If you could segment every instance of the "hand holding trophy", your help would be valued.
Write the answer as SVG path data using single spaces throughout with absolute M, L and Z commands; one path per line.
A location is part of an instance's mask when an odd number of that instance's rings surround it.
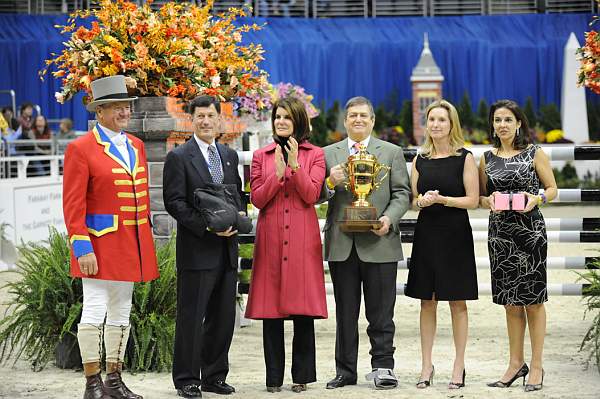
M 344 213 L 344 219 L 340 221 L 341 225 L 341 230 L 345 232 L 366 232 L 381 228 L 382 223 L 377 217 L 377 210 L 368 202 L 367 198 L 373 191 L 378 189 L 389 172 L 391 168 L 386 165 L 378 163 L 376 156 L 367 152 L 365 146 L 361 146 L 358 152 L 348 157 L 348 161 L 343 166 L 348 179 L 345 183 L 345 188 L 353 193 L 355 200 L 352 205 L 345 208 Z M 378 181 L 377 178 L 383 170 L 383 174 Z

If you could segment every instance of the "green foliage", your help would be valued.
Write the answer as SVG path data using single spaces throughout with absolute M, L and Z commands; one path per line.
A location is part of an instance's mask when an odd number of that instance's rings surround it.
M 475 127 L 475 116 L 473 112 L 471 103 L 468 92 L 465 91 L 462 99 L 459 105 L 456 107 L 458 112 L 461 125 L 466 128 L 471 128 Z
M 67 236 L 50 227 L 49 239 L 43 243 L 27 243 L 19 247 L 20 258 L 17 264 L 19 276 L 17 280 L 6 284 L 10 298 L 5 316 L 0 322 L 0 363 L 12 357 L 16 361 L 23 356 L 31 362 L 33 370 L 40 371 L 54 358 L 56 345 L 66 333 L 76 336 L 76 328 L 82 311 L 82 294 L 81 279 L 70 277 L 70 250 Z M 171 369 L 172 359 L 172 349 L 175 327 L 176 301 L 175 238 L 174 234 L 165 245 L 157 248 L 157 256 L 161 277 L 154 281 L 135 285 L 131 315 L 131 336 L 125 359 L 126 367 L 132 371 L 162 371 Z
M 327 145 L 328 130 L 327 125 L 327 119 L 325 109 L 325 103 L 324 100 L 321 104 L 319 115 L 311 120 L 312 132 L 310 138 L 310 142 L 315 145 L 321 147 Z
M 397 125 L 399 126 L 395 126 L 384 128 L 378 131 L 377 137 L 385 141 L 398 145 L 402 147 L 406 147 L 410 145 L 411 141 L 409 137 L 405 134 L 401 126 Z
M 400 114 L 397 109 L 398 98 L 398 94 L 396 90 L 393 90 L 387 97 L 385 101 L 381 103 L 375 110 L 375 122 L 374 129 L 377 133 L 386 128 L 400 125 Z
M 375 118 L 374 131 L 379 132 L 385 128 L 390 126 L 394 126 L 396 119 L 393 111 L 386 111 L 384 104 L 380 104 L 379 106 L 375 108 Z
M 593 174 L 588 171 L 583 180 L 579 179 L 575 169 L 570 162 L 567 162 L 562 170 L 553 167 L 553 173 L 555 177 L 558 187 L 563 188 L 597 189 L 600 189 L 600 174 L 598 173 Z
M 560 170 L 556 168 L 553 168 L 553 172 L 557 183 L 557 186 L 561 188 L 578 188 L 579 186 L 579 180 L 577 177 L 573 179 L 566 179 L 562 174 Z
M 318 219 L 326 219 L 328 207 L 328 203 L 324 203 L 319 205 L 315 208 L 316 210 L 316 211 Z
M 177 280 L 175 262 L 176 255 L 175 246 L 175 233 L 173 233 L 168 241 L 164 245 L 156 247 L 156 254 L 161 277 L 150 282 L 135 284 L 132 308 L 130 319 L 131 325 L 130 344 L 127 349 L 125 361 L 126 368 L 132 371 L 167 371 L 171 369 L 173 353 L 172 349 L 175 333 L 176 305 L 177 298 L 176 293 Z
M 412 101 L 406 100 L 402 104 L 402 106 L 399 117 L 399 123 L 403 130 L 405 134 L 409 139 L 412 144 L 416 144 L 414 139 L 413 114 L 412 105 Z
M 589 134 L 590 140 L 600 140 L 600 104 L 595 104 L 590 101 L 587 101 L 587 108 L 588 124 Z
M 584 177 L 583 181 L 581 181 L 580 186 L 583 189 L 600 189 L 600 173 L 596 172 L 592 175 L 592 174 L 589 170 Z
M 326 118 L 326 127 L 330 130 L 334 132 L 337 128 L 338 119 L 340 112 L 343 112 L 338 101 L 335 101 L 332 107 L 328 110 L 327 109 Z
M 523 110 L 528 122 L 530 128 L 535 128 L 538 122 L 532 98 L 528 97 L 527 99 Z
M 339 103 L 336 101 L 330 109 L 325 110 L 325 102 L 321 103 L 320 111 L 319 115 L 311 120 L 312 130 L 310 142 L 318 146 L 322 147 L 332 143 L 332 132 L 336 132 L 338 117 L 340 110 Z
M 38 371 L 44 368 L 48 362 L 54 358 L 56 345 L 65 334 L 76 334 L 76 322 L 80 319 L 82 294 L 81 280 L 70 278 L 70 252 L 67 237 L 51 226 L 49 237 L 44 243 L 27 243 L 19 247 L 20 256 L 17 265 L 19 277 L 16 281 L 7 283 L 4 288 L 8 289 L 10 298 L 4 318 L 0 322 L 0 363 L 13 356 L 15 363 L 22 355 L 29 360 L 34 371 Z
M 586 366 L 589 366 L 591 362 L 594 362 L 599 373 L 600 373 L 600 274 L 598 270 L 600 267 L 600 258 L 595 258 L 591 265 L 587 267 L 595 268 L 583 273 L 578 273 L 580 277 L 578 281 L 584 280 L 588 286 L 583 291 L 583 301 L 585 301 L 586 307 L 584 318 L 591 313 L 593 318 L 592 323 L 585 335 L 580 346 L 580 351 L 585 350 L 590 351 L 586 360 Z
M 547 132 L 556 129 L 561 129 L 561 116 L 557 106 L 554 103 L 542 105 L 539 109 L 539 124 L 542 129 Z
M 239 247 L 239 255 L 237 255 L 241 258 L 247 259 L 251 259 L 253 258 L 254 244 L 240 244 Z
M 485 132 L 486 138 L 488 134 L 489 128 L 488 118 L 489 108 L 487 103 L 485 99 L 481 99 L 478 105 L 477 114 L 474 124 L 475 129 Z

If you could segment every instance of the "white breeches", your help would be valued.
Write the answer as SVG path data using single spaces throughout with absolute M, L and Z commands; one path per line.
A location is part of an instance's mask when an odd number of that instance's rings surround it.
M 82 278 L 83 292 L 83 306 L 82 315 L 80 323 L 91 324 L 96 325 L 105 324 L 113 326 L 125 326 L 129 325 L 129 318 L 132 305 L 133 282 L 115 281 Z

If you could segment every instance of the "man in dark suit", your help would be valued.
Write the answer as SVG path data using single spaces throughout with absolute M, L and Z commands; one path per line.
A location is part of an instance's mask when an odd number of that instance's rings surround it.
M 375 120 L 372 103 L 364 97 L 354 97 L 346 103 L 344 124 L 349 138 L 324 148 L 328 173 L 323 194 L 328 200 L 327 220 L 324 229 L 324 257 L 329 263 L 330 274 L 333 284 L 336 307 L 336 377 L 327 383 L 328 390 L 356 384 L 357 380 L 358 338 L 358 321 L 361 299 L 361 290 L 364 294 L 365 312 L 369 324 L 367 330 L 371 345 L 371 361 L 372 371 L 366 378 L 374 381 L 376 389 L 388 389 L 397 387 L 397 379 L 393 372 L 394 364 L 394 351 L 393 340 L 395 329 L 393 320 L 396 291 L 397 262 L 403 258 L 398 222 L 409 207 L 409 179 L 402 149 L 395 145 L 378 139 L 371 135 Z M 343 232 L 338 221 L 344 219 L 344 209 L 354 202 L 353 194 L 344 187 L 347 178 L 343 165 L 350 155 L 355 154 L 361 146 L 377 158 L 378 162 L 390 167 L 389 175 L 384 179 L 380 187 L 369 195 L 368 200 L 377 210 L 377 217 L 382 224 L 380 228 L 367 232 L 353 233 Z
M 238 172 L 238 156 L 234 150 L 214 141 L 220 127 L 220 104 L 217 99 L 207 96 L 199 96 L 190 103 L 189 110 L 193 118 L 194 136 L 184 144 L 168 153 L 164 167 L 163 182 L 165 208 L 177 222 L 176 262 L 177 270 L 177 315 L 172 376 L 178 395 L 186 398 L 202 396 L 201 391 L 228 394 L 235 392 L 234 388 L 225 382 L 229 369 L 228 354 L 234 330 L 238 248 L 236 232 L 232 227 L 222 232 L 209 231 L 200 213 L 194 206 L 194 191 L 211 183 L 235 184 L 241 192 L 241 182 Z

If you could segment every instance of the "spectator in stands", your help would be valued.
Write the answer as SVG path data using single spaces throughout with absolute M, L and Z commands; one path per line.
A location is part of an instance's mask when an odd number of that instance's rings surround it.
M 1 123 L 0 129 L 1 133 L 2 147 L 0 152 L 0 156 L 12 156 L 16 155 L 15 145 L 10 143 L 19 138 L 21 132 L 14 129 L 15 124 L 11 122 L 15 122 L 13 115 L 12 108 L 8 107 L 3 107 L 0 117 L 5 123 Z M 17 176 L 17 166 L 16 161 L 5 162 L 5 177 L 13 178 Z
M 52 133 L 50 129 L 46 118 L 42 114 L 35 117 L 31 132 L 30 138 L 37 140 L 46 140 L 51 139 Z
M 23 131 L 23 132 L 20 138 L 23 140 L 34 140 L 34 145 L 32 146 L 28 145 L 21 148 L 22 151 L 25 155 L 42 156 L 52 155 L 52 149 L 50 144 L 41 144 L 36 141 L 41 140 L 47 140 L 51 139 L 51 133 L 46 119 L 42 114 L 35 117 L 32 129 Z M 29 176 L 36 176 L 49 175 L 50 171 L 50 160 L 33 160 L 28 163 L 27 174 Z
M 73 129 L 73 121 L 69 118 L 64 118 L 60 120 L 59 129 L 59 130 L 56 135 L 57 139 L 74 139 L 76 136 L 75 132 Z
M 20 129 L 22 134 L 32 129 L 34 120 L 33 119 L 33 104 L 29 103 L 30 102 L 26 102 L 21 105 L 18 120 Z
M 19 125 L 18 121 L 15 119 L 13 109 L 11 106 L 4 106 L 1 111 L 2 115 L 3 116 L 5 121 L 8 123 L 8 127 L 14 131 L 18 129 Z

